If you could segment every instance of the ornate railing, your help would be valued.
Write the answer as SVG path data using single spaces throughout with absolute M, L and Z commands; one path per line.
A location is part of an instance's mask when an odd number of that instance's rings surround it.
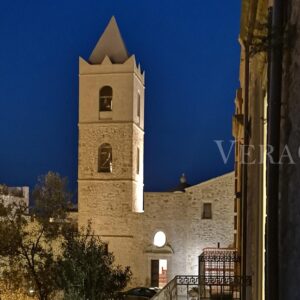
M 177 291 L 178 299 L 198 299 L 199 283 L 199 278 L 198 276 L 190 275 L 178 275 L 177 277 L 176 275 Z
M 203 253 L 199 256 L 199 262 L 231 262 L 240 263 L 241 259 L 240 260 L 240 256 L 237 251 L 238 250 L 232 249 L 228 249 L 210 248 L 206 248 Z
M 200 299 L 234 299 L 239 300 L 242 286 L 251 286 L 251 276 L 240 276 L 240 267 L 241 259 L 237 249 L 205 248 L 203 252 L 199 257 L 199 291 Z
M 240 287 L 244 285 L 249 286 L 251 285 L 251 276 L 244 277 L 240 276 L 212 276 L 214 275 L 207 276 L 181 275 L 177 275 L 159 292 L 150 300 L 166 300 L 189 299 L 212 299 L 213 295 L 223 295 L 224 299 L 240 299 Z M 229 298 L 225 298 L 226 294 Z
M 251 276 L 247 276 L 245 277 L 232 275 L 234 276 L 220 276 L 206 275 L 202 275 L 200 276 L 199 277 L 199 281 L 200 285 L 215 286 L 251 286 Z
M 172 300 L 185 298 L 186 299 L 193 299 L 193 293 L 198 293 L 198 289 L 199 283 L 198 276 L 188 275 L 177 275 L 159 292 L 150 300 Z
M 174 278 L 176 278 L 177 285 L 198 285 L 199 283 L 199 278 L 198 276 L 190 275 L 178 275 Z
M 157 294 L 151 299 L 156 300 L 172 300 L 187 299 L 192 300 L 227 299 L 234 299 L 239 300 L 242 286 L 251 286 L 251 276 L 240 276 L 240 265 L 241 259 L 236 249 L 206 248 L 199 257 L 199 275 L 178 275 Z

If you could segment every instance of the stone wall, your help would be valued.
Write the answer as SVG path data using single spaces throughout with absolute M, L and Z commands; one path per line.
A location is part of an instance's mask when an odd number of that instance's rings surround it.
M 130 216 L 136 221 L 131 223 L 132 227 L 133 241 L 135 244 L 134 253 L 126 253 L 137 261 L 139 261 L 137 270 L 138 274 L 134 274 L 135 280 L 132 285 L 139 284 L 150 285 L 151 259 L 167 259 L 168 263 L 168 270 L 167 275 L 169 281 L 176 275 L 184 274 L 194 275 L 198 274 L 198 257 L 206 247 L 217 247 L 219 242 L 220 247 L 232 247 L 234 239 L 234 174 L 230 173 L 200 184 L 187 188 L 185 192 L 149 193 L 145 193 L 144 198 L 144 213 Z M 154 236 L 157 231 L 163 231 L 166 235 L 168 248 L 164 247 L 161 249 L 153 247 L 153 240 Z M 202 219 L 203 203 L 212 203 L 212 219 Z
M 5 204 L 8 204 L 17 203 L 21 201 L 23 201 L 28 207 L 29 205 L 29 187 L 23 186 L 25 187 L 7 187 L 4 185 L 0 185 L 0 199 L 4 201 Z
M 249 57 L 249 82 L 244 82 L 244 78 L 241 78 L 241 85 L 244 92 L 243 99 L 246 97 L 245 92 L 247 88 L 246 85 L 249 84 L 248 115 L 247 133 L 249 141 L 248 156 L 248 163 L 244 170 L 238 174 L 242 177 L 244 172 L 247 172 L 247 194 L 242 201 L 247 201 L 247 217 L 243 216 L 244 226 L 247 226 L 247 236 L 244 238 L 247 244 L 245 247 L 246 259 L 245 274 L 252 277 L 252 287 L 247 289 L 247 299 L 263 299 L 263 289 L 264 255 L 264 244 L 265 238 L 264 233 L 266 196 L 265 181 L 265 152 L 261 152 L 261 149 L 266 150 L 266 126 L 267 76 L 266 54 L 262 52 Z M 240 177 L 240 183 L 244 182 Z M 242 66 L 245 68 L 245 61 Z M 241 160 L 246 158 L 240 157 Z M 242 161 L 238 162 L 243 165 Z M 241 190 L 243 194 L 243 186 Z
M 81 225 L 85 224 L 88 219 L 92 220 L 95 233 L 101 235 L 103 240 L 109 244 L 109 251 L 113 252 L 116 258 L 116 263 L 125 266 L 130 265 L 133 272 L 133 279 L 130 286 L 150 285 L 151 259 L 167 259 L 168 265 L 167 277 L 169 281 L 176 275 L 184 274 L 196 275 L 198 271 L 198 257 L 206 247 L 217 247 L 219 242 L 221 247 L 232 247 L 234 239 L 234 174 L 230 173 L 188 188 L 186 192 L 144 193 L 144 213 L 133 213 L 127 199 L 131 199 L 129 182 L 107 182 L 83 181 L 79 183 L 79 196 L 81 200 L 79 204 L 79 217 Z M 167 245 L 161 249 L 153 246 L 153 239 L 156 231 L 163 231 L 167 238 Z M 212 203 L 212 219 L 202 219 L 203 203 Z M 119 191 L 117 196 L 115 191 Z
M 132 285 L 150 285 L 151 259 L 168 259 L 168 279 L 178 274 L 197 274 L 197 258 L 205 247 L 216 247 L 218 242 L 226 248 L 233 243 L 234 183 L 233 174 L 225 175 L 187 189 L 186 192 L 174 193 L 143 193 L 144 117 L 144 74 L 136 63 L 134 56 L 129 57 L 122 63 L 113 63 L 109 58 L 109 53 L 102 53 L 105 57 L 101 63 L 91 64 L 81 58 L 79 64 L 79 150 L 78 173 L 78 212 L 79 226 L 85 226 L 90 219 L 93 229 L 108 245 L 109 250 L 115 254 L 116 264 L 130 265 L 133 273 Z M 112 173 L 98 172 L 98 147 L 106 142 L 112 146 Z M 99 113 L 99 90 L 106 85 L 112 87 L 112 111 Z M 153 235 L 160 230 L 167 234 L 167 245 L 161 248 L 153 247 Z M 210 221 L 201 218 L 203 201 L 213 203 L 213 217 Z M 110 47 L 105 49 L 115 51 L 115 46 L 109 43 Z M 138 151 L 140 156 L 138 171 Z
M 105 180 L 112 179 L 128 179 L 132 178 L 132 168 L 133 164 L 132 157 L 132 149 L 133 125 L 128 123 L 126 124 L 122 123 L 116 124 L 104 124 L 100 123 L 88 124 L 79 124 L 79 150 L 78 179 L 101 179 Z M 98 148 L 104 143 L 109 143 L 112 148 L 112 163 L 113 173 L 98 173 Z
M 210 247 L 217 247 L 219 243 L 221 248 L 233 247 L 234 239 L 234 173 L 230 173 L 223 176 L 218 177 L 203 183 L 194 186 L 187 189 L 187 193 L 189 194 L 188 219 L 189 225 L 187 251 L 187 271 L 195 275 L 199 264 L 195 256 L 195 252 L 202 252 L 203 248 Z M 212 203 L 212 219 L 202 219 L 203 207 L 203 203 Z
M 122 64 L 106 64 L 92 65 L 80 58 L 79 65 L 80 78 L 79 83 L 79 123 L 92 123 L 105 122 L 110 120 L 122 122 L 127 122 L 127 121 L 140 123 L 141 127 L 143 128 L 144 121 L 143 120 L 144 112 L 142 111 L 140 122 L 136 118 L 134 111 L 136 112 L 135 105 L 136 105 L 135 101 L 137 97 L 137 92 L 139 91 L 141 98 L 141 108 L 144 108 L 144 76 L 136 66 L 136 62 L 134 56 L 131 56 L 127 61 Z M 106 85 L 111 86 L 113 90 L 113 109 L 108 120 L 103 119 L 99 119 L 99 92 L 101 88 Z

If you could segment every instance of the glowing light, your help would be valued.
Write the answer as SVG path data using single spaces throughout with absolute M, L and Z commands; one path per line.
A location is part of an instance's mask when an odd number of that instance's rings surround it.
M 35 292 L 35 290 L 31 287 L 30 289 L 29 287 L 28 294 L 30 296 L 34 296 Z
M 166 236 L 164 232 L 160 231 L 159 231 L 155 234 L 153 244 L 158 247 L 163 247 L 166 243 Z

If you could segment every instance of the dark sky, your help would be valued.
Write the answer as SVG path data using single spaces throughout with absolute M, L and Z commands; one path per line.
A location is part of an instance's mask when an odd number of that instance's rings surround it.
M 229 171 L 233 170 L 233 157 L 225 166 L 213 139 L 231 140 L 231 119 L 234 109 L 235 90 L 238 86 L 239 47 L 238 40 L 240 14 L 240 1 L 209 0 L 151 0 L 42 0 L 10 1 L 1 1 L 0 16 L 0 105 L 0 182 L 10 185 L 34 185 L 38 176 L 52 170 L 68 177 L 72 190 L 76 191 L 77 167 L 78 75 L 78 56 L 87 59 L 112 15 L 115 15 L 129 52 L 134 53 L 146 72 L 145 190 L 167 190 L 176 185 L 181 172 L 185 172 L 190 183 L 194 184 Z

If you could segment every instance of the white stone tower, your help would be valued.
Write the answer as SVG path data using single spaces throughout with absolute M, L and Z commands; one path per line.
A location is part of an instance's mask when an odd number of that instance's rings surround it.
M 78 190 L 79 226 L 85 226 L 90 219 L 95 233 L 100 235 L 109 242 L 109 248 L 117 255 L 118 249 L 123 246 L 127 248 L 133 235 L 131 221 L 133 214 L 143 212 L 143 164 L 144 142 L 144 75 L 136 64 L 134 55 L 129 56 L 114 17 L 113 16 L 88 60 L 80 58 L 79 65 L 79 157 L 78 166 Z

